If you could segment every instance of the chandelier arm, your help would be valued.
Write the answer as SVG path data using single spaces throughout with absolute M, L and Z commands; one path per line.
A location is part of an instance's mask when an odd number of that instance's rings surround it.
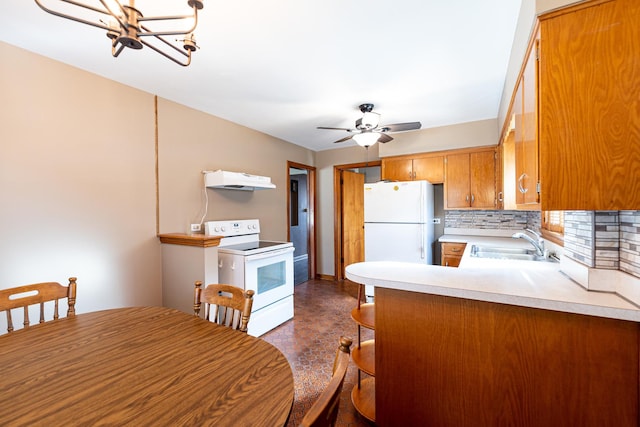
M 62 2 L 70 4 L 87 9 L 92 10 L 92 11 L 104 14 L 109 14 L 109 13 L 103 10 L 99 9 L 95 7 L 71 0 L 59 0 Z M 35 1 L 38 3 L 41 3 L 37 0 Z
M 111 9 L 108 3 L 104 0 L 100 0 L 100 2 L 107 11 L 107 14 L 111 17 L 117 20 L 117 21 L 122 28 L 125 28 L 129 19 L 129 14 L 127 10 L 122 5 L 119 0 L 113 0 L 118 6 L 119 12 L 115 13 Z M 61 0 L 66 2 L 70 2 L 73 0 Z M 126 19 L 122 20 L 120 13 Z
M 191 60 L 191 51 L 188 51 L 188 53 L 183 52 L 171 44 L 160 37 L 155 37 L 174 49 L 181 54 L 187 57 L 187 62 L 183 63 L 152 45 L 148 43 L 143 40 L 140 40 L 141 43 L 146 46 L 158 53 L 177 64 L 185 67 L 189 65 Z
M 180 31 L 176 30 L 172 31 L 156 32 L 151 31 L 143 25 L 139 26 L 146 32 L 138 32 L 137 36 L 152 36 L 159 37 L 157 36 L 177 35 L 188 34 L 193 32 L 197 26 L 198 22 L 198 17 L 197 10 L 194 5 L 194 16 L 176 17 L 167 17 L 167 19 L 177 19 L 194 18 L 194 22 L 193 26 L 189 29 Z M 151 18 L 148 20 L 161 19 L 163 18 Z M 144 21 L 144 18 L 140 18 L 139 21 Z
M 46 12 L 56 16 L 68 19 L 88 25 L 107 30 L 110 30 L 109 26 L 96 23 L 64 14 L 53 10 L 48 8 L 42 4 L 40 0 L 35 0 L 36 4 L 43 10 Z M 88 6 L 78 3 L 67 0 L 63 0 L 63 1 L 100 13 L 110 16 L 107 12 Z
M 112 56 L 116 58 L 118 57 L 120 53 L 124 50 L 125 46 L 122 44 L 116 49 L 116 45 L 117 47 L 118 43 L 115 38 L 112 42 Z

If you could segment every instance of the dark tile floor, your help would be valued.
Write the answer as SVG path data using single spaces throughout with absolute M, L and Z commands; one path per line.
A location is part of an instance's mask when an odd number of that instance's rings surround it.
M 343 335 L 352 338 L 355 346 L 357 339 L 357 326 L 350 316 L 350 312 L 356 306 L 357 285 L 349 282 L 337 282 L 322 280 L 311 280 L 295 286 L 294 301 L 294 318 L 262 336 L 264 340 L 276 346 L 288 359 L 294 375 L 295 399 L 288 426 L 298 426 L 306 412 L 315 401 L 330 379 L 334 357 L 338 344 L 339 337 Z M 337 426 L 371 426 L 369 422 L 358 414 L 352 404 L 350 393 L 357 380 L 357 368 L 351 363 L 344 383 L 338 417 Z M 362 340 L 374 338 L 373 332 L 362 328 Z

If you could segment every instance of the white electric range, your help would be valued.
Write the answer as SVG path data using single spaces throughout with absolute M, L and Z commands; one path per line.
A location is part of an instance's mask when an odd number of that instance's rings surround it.
M 291 242 L 266 241 L 259 238 L 260 228 L 259 219 L 244 220 L 210 221 L 205 223 L 205 234 L 223 236 L 218 247 L 218 281 L 239 287 L 245 290 L 254 290 L 253 308 L 248 328 L 248 334 L 257 337 L 278 326 L 294 316 L 293 299 L 294 282 L 293 273 L 293 256 L 294 248 Z

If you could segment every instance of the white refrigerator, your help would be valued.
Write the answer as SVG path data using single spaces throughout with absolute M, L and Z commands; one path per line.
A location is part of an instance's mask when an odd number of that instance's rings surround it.
M 434 208 L 433 185 L 427 181 L 390 182 L 379 182 L 364 185 L 364 221 L 365 261 L 399 261 L 432 264 L 432 245 L 434 238 L 433 214 Z M 367 286 L 365 291 L 369 301 L 373 295 L 373 286 Z

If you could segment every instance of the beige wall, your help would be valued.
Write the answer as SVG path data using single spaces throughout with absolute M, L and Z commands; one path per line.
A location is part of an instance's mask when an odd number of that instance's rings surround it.
M 12 46 L 0 42 L 0 91 L 3 101 L 0 107 L 0 192 L 2 199 L 0 215 L 0 288 L 42 281 L 66 281 L 72 274 L 78 277 L 78 313 L 121 306 L 161 304 L 161 250 L 156 234 L 155 125 L 154 96 Z M 184 232 L 188 223 L 201 214 L 202 178 L 201 170 L 226 169 L 271 176 L 278 189 L 252 192 L 209 190 L 209 219 L 260 218 L 264 228 L 262 238 L 286 239 L 286 188 L 287 160 L 314 166 L 314 152 L 169 101 L 158 99 L 159 228 L 161 232 Z
M 447 126 L 424 129 L 412 132 L 393 134 L 394 140 L 386 144 L 381 145 L 379 151 L 381 157 L 455 149 L 479 146 L 498 145 L 498 130 L 496 118 L 487 120 L 477 121 Z
M 160 98 L 158 105 L 159 133 L 159 159 L 160 233 L 187 232 L 187 225 L 192 221 L 199 222 L 203 214 L 203 176 L 201 171 L 222 169 L 270 177 L 277 188 L 273 190 L 244 191 L 217 189 L 207 189 L 209 199 L 207 220 L 242 219 L 258 218 L 261 222 L 261 238 L 275 240 L 285 240 L 287 236 L 286 200 L 288 188 L 286 180 L 287 160 L 311 166 L 315 163 L 314 152 L 219 118 Z
M 0 214 L 0 286 L 4 288 L 42 281 L 66 282 L 69 276 L 78 276 L 78 313 L 119 306 L 161 303 L 160 252 L 155 234 L 154 133 L 153 96 L 0 42 L 0 91 L 2 98 L 0 109 L 0 192 L 2 199 Z

